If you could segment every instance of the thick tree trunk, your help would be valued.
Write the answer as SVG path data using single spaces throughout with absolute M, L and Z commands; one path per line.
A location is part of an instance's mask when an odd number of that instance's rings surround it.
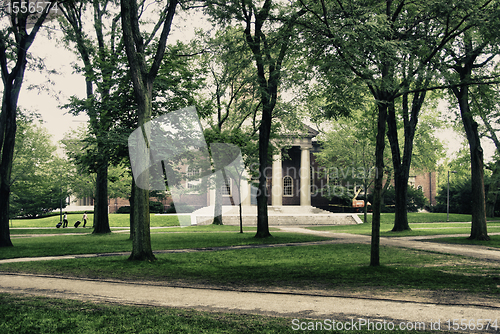
M 133 224 L 133 248 L 129 260 L 152 261 L 157 260 L 152 251 L 150 235 L 149 188 L 149 186 L 143 186 L 144 188 L 140 187 L 134 182 L 133 199 L 133 206 L 131 206 Z M 152 94 L 152 87 L 149 85 L 139 85 L 135 87 L 136 93 L 138 122 L 138 126 L 143 132 L 144 138 L 151 138 L 151 134 L 146 132 L 149 131 L 143 125 L 151 120 L 152 108 L 151 100 Z M 148 170 L 145 170 L 140 176 L 142 180 L 148 183 L 150 179 Z M 144 157 L 150 157 L 149 143 L 146 143 L 146 151 L 141 155 Z
M 380 266 L 380 218 L 382 198 L 382 194 L 384 170 L 384 163 L 383 159 L 384 157 L 386 124 L 387 112 L 387 101 L 379 101 L 378 110 L 377 137 L 376 138 L 376 159 L 375 163 L 376 171 L 376 175 L 374 183 L 373 209 L 372 224 L 371 247 L 370 266 Z
M 479 142 L 474 142 L 479 144 L 470 145 L 471 157 L 471 171 L 472 193 L 472 217 L 471 234 L 469 239 L 480 240 L 491 240 L 487 233 L 486 212 L 485 202 L 484 183 L 483 151 Z M 476 125 L 476 134 L 477 132 L 477 123 Z
M 9 206 L 10 186 L 6 183 L 3 182 L 4 177 L 0 183 L 0 247 L 12 247 L 13 245 L 10 238 L 9 221 Z
M 257 210 L 258 214 L 257 221 L 257 232 L 255 236 L 257 238 L 263 238 L 271 236 L 269 231 L 268 216 L 268 211 L 267 207 L 268 205 L 267 182 L 266 168 L 268 163 L 268 155 L 270 134 L 270 130 L 272 119 L 272 108 L 265 104 L 263 107 L 262 121 L 259 130 L 259 183 L 257 197 Z
M 462 120 L 469 144 L 471 160 L 472 203 L 472 216 L 471 233 L 469 239 L 478 240 L 489 240 L 490 238 L 487 234 L 486 211 L 485 203 L 484 180 L 484 174 L 483 153 L 478 132 L 478 125 L 474 120 L 470 109 L 468 91 L 468 85 L 453 88 L 453 91 L 458 100 Z M 465 67 L 460 74 L 462 83 L 470 76 L 471 68 Z
M 480 240 L 489 240 L 490 238 L 487 234 L 486 212 L 484 186 L 484 176 L 483 153 L 480 143 L 477 128 L 477 124 L 473 120 L 471 124 L 472 117 L 462 117 L 464 124 L 464 126 L 470 128 L 473 139 L 469 139 L 470 152 L 471 158 L 471 171 L 472 193 L 472 218 L 471 233 L 469 239 Z
M 96 199 L 94 207 L 94 234 L 100 234 L 111 233 L 109 224 L 108 211 L 108 158 L 103 156 L 100 160 L 96 180 Z
M 394 225 L 392 231 L 399 231 L 412 230 L 409 226 L 407 212 L 408 188 L 408 175 L 405 173 L 404 166 L 400 166 L 397 170 L 395 169 L 394 183 L 395 185 L 395 216 Z
M 152 251 L 150 235 L 149 191 L 149 188 L 139 188 L 135 182 L 134 184 L 135 188 L 134 190 L 133 207 L 130 208 L 133 212 L 133 226 L 134 230 L 133 234 L 133 250 L 128 260 L 142 260 L 152 261 L 157 260 Z M 142 131 L 147 131 L 144 126 L 151 118 L 152 107 L 151 102 L 152 91 L 151 87 L 147 88 L 143 86 L 144 91 L 141 94 L 142 100 L 139 99 L 138 104 L 138 124 Z M 141 175 L 141 179 L 148 181 L 149 179 L 148 171 L 146 170 Z M 149 148 L 146 148 L 147 152 L 142 155 L 146 157 L 150 155 Z M 145 133 L 143 138 L 151 138 L 150 134 Z
M 1 155 L 0 174 L 0 247 L 11 247 L 13 245 L 10 239 L 9 220 L 9 203 L 11 183 L 11 176 L 15 143 L 16 123 L 16 109 L 12 109 L 12 97 L 10 87 L 6 86 L 3 98 L 1 118 L 0 123 L 2 126 L 2 133 L 3 137 L 0 141 L 3 144 L 0 148 Z
M 425 92 L 414 93 L 410 114 L 409 110 L 408 93 L 404 94 L 402 98 L 402 113 L 404 125 L 404 141 L 403 154 L 402 158 L 399 144 L 398 131 L 395 108 L 394 102 L 389 106 L 388 115 L 388 137 L 391 149 L 394 172 L 395 204 L 395 216 L 394 225 L 392 231 L 399 231 L 412 230 L 409 226 L 407 213 L 408 187 L 408 182 L 412 156 L 413 152 L 413 142 L 418 122 L 418 116 L 422 107 L 426 94 Z M 417 86 L 427 87 L 428 83 L 426 80 L 422 85 L 422 80 L 418 80 Z
M 27 63 L 27 53 L 48 13 L 43 12 L 29 33 L 26 29 L 26 17 L 23 18 L 24 14 L 18 15 L 11 14 L 12 24 L 11 31 L 4 33 L 0 39 L 0 53 L 1 73 L 3 85 L 2 108 L 0 114 L 0 247 L 11 247 L 12 243 L 10 239 L 9 222 L 9 202 L 11 182 L 11 175 L 15 143 L 15 138 L 17 127 L 16 123 L 18 100 L 24 78 L 25 71 Z M 10 74 L 8 67 L 15 62 Z
M 149 190 L 140 188 L 136 186 L 134 193 L 134 200 L 133 198 L 134 205 L 133 209 L 134 213 L 134 219 L 133 223 L 134 227 L 133 238 L 133 250 L 128 260 L 153 261 L 157 260 L 152 251 L 150 233 L 149 197 Z
M 20 52 L 22 59 L 17 62 L 21 64 L 17 71 L 7 78 L 11 82 L 5 82 L 2 103 L 2 109 L 0 115 L 0 185 L 0 247 L 11 247 L 13 245 L 10 239 L 9 220 L 9 204 L 11 184 L 11 175 L 13 162 L 15 143 L 15 139 L 17 127 L 16 121 L 17 113 L 17 103 L 23 79 L 26 62 L 26 53 Z
M 153 84 L 163 59 L 170 30 L 178 1 L 172 0 L 168 1 L 166 14 L 163 18 L 163 27 L 156 48 L 156 52 L 148 70 L 147 68 L 149 64 L 145 57 L 146 46 L 139 26 L 140 22 L 136 0 L 121 0 L 123 40 L 130 69 L 129 69 L 137 105 L 138 127 L 145 131 L 144 124 L 151 120 L 152 108 L 152 96 Z M 129 260 L 145 260 L 152 261 L 156 260 L 151 248 L 149 204 L 149 189 L 142 189 L 135 185 L 134 193 L 133 218 L 133 249 Z M 143 174 L 144 180 L 149 180 L 149 176 Z M 144 133 L 145 138 L 151 138 L 148 134 Z M 149 156 L 149 149 L 144 156 Z

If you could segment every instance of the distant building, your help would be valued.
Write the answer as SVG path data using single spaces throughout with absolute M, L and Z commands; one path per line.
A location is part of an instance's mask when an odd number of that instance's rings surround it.
M 418 174 L 410 172 L 410 176 L 408 181 L 409 185 L 413 186 L 414 188 L 422 190 L 430 205 L 432 206 L 436 205 L 437 185 L 437 172 L 422 172 Z
M 286 141 L 286 145 L 278 154 L 274 155 L 272 164 L 266 168 L 268 205 L 275 206 L 292 206 L 315 207 L 331 211 L 341 211 L 348 210 L 350 206 L 343 206 L 333 202 L 325 196 L 324 192 L 328 184 L 335 186 L 337 180 L 339 186 L 341 179 L 331 180 L 331 173 L 317 163 L 314 153 L 320 151 L 321 147 L 315 139 L 319 132 L 304 124 L 303 131 L 294 136 L 289 136 Z M 243 180 L 239 193 L 234 181 L 222 186 L 223 205 L 231 205 L 238 202 L 241 195 L 243 205 L 256 205 L 257 187 L 251 186 L 251 182 Z M 198 192 L 199 181 L 191 179 L 190 181 L 185 181 L 184 188 L 188 190 L 181 198 L 177 205 L 188 205 L 193 208 L 197 209 L 215 204 L 215 190 Z M 410 174 L 409 184 L 422 190 L 431 205 L 436 205 L 437 181 L 437 172 Z M 66 210 L 73 211 L 93 210 L 93 200 L 88 198 L 74 201 Z M 109 199 L 109 213 L 113 213 L 123 206 L 129 206 L 128 199 Z M 189 177 L 196 176 L 197 171 L 190 171 L 187 166 L 182 166 L 182 172 Z M 350 184 L 351 193 L 356 192 L 361 184 Z M 172 200 L 169 199 L 162 201 L 166 210 Z M 190 193 L 189 189 L 194 189 Z

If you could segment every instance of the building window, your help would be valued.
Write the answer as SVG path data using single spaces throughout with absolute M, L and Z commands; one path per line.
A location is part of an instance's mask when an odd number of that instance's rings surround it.
M 293 179 L 289 176 L 285 176 L 283 179 L 283 196 L 289 196 L 287 197 L 293 196 Z
M 200 183 L 200 179 L 195 178 L 200 175 L 200 170 L 198 169 L 191 168 L 187 167 L 186 174 L 187 179 L 186 186 L 187 184 L 187 189 L 194 189 L 198 187 Z
M 408 184 L 413 187 L 415 187 L 416 183 L 416 176 L 409 176 L 408 180 Z
M 90 206 L 94 205 L 94 201 L 92 197 L 87 197 L 80 199 L 80 205 L 83 206 Z

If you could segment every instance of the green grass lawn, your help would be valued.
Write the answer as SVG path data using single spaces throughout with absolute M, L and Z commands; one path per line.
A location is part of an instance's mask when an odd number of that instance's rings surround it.
M 408 212 L 408 219 L 409 223 L 428 223 L 447 222 L 447 213 L 423 213 Z M 471 215 L 459 214 L 450 214 L 449 216 L 450 222 L 471 222 Z M 381 224 L 394 224 L 394 213 L 381 213 Z M 368 223 L 371 223 L 372 215 L 368 215 Z M 359 214 L 359 218 L 363 219 L 363 214 Z
M 81 234 L 85 234 L 92 233 L 93 229 L 91 228 L 76 228 L 72 227 L 72 228 L 59 229 L 55 228 L 16 228 L 10 229 L 10 233 L 12 237 L 18 237 L 32 235 L 61 234 L 59 235 L 66 234 L 75 234 L 73 233 Z
M 52 216 L 48 217 L 35 219 L 13 219 L 10 223 L 10 227 L 36 227 L 40 228 L 55 227 L 60 220 L 60 216 Z M 176 215 L 162 215 L 150 214 L 151 227 L 164 226 L 178 226 L 180 225 Z M 129 214 L 109 214 L 109 223 L 111 227 L 130 227 L 130 221 Z M 70 228 L 74 228 L 73 226 L 76 221 L 82 221 L 82 214 L 74 214 L 68 213 L 68 220 Z M 94 219 L 92 214 L 88 214 L 89 220 L 88 218 L 87 226 L 92 226 Z M 181 216 L 181 219 L 191 219 L 187 216 Z
M 490 236 L 491 240 L 487 241 L 471 240 L 466 239 L 468 238 L 458 237 L 451 237 L 432 239 L 433 242 L 439 242 L 456 244 L 469 245 L 476 245 L 500 248 L 500 235 L 492 235 Z M 489 226 L 488 230 L 491 232 L 492 230 Z
M 176 227 L 160 228 L 151 230 L 151 233 L 168 232 L 212 232 L 216 233 L 221 232 L 240 232 L 240 226 L 230 225 L 216 225 L 210 224 L 208 225 L 189 226 L 183 227 Z M 243 226 L 243 232 L 256 232 L 257 228 L 254 226 Z M 269 230 L 271 232 L 280 230 L 278 228 L 274 228 L 270 227 Z
M 128 233 L 114 233 L 102 235 L 87 234 L 83 235 L 44 236 L 29 238 L 12 238 L 13 247 L 0 248 L 0 259 L 27 257 L 98 253 L 121 252 L 131 252 L 132 244 Z M 192 233 L 179 232 L 175 233 L 151 233 L 151 243 L 154 250 L 199 248 L 262 244 L 273 244 L 295 242 L 304 242 L 328 240 L 328 238 L 293 233 L 275 232 L 271 238 L 261 239 L 254 238 L 254 233 Z M 224 226 L 209 228 L 212 232 L 219 228 L 226 232 L 227 230 Z
M 78 334 L 111 334 L 148 333 L 160 334 L 167 333 L 183 334 L 204 333 L 272 333 L 276 334 L 297 333 L 293 328 L 293 319 L 242 314 L 212 313 L 190 310 L 157 307 L 125 306 L 86 302 L 17 295 L 0 294 L 0 313 L 3 317 L 0 321 L 0 334 L 18 334 L 22 333 L 37 334 L 67 333 Z M 417 333 L 422 334 L 435 333 L 431 332 L 396 331 L 377 331 L 377 333 L 386 334 L 390 333 L 407 334 Z M 373 332 L 364 330 L 355 333 L 366 334 Z M 314 331 L 314 333 L 332 333 L 331 331 Z M 346 331 L 334 331 L 333 333 L 354 333 Z
M 408 213 L 408 218 L 411 231 L 395 232 L 391 231 L 394 224 L 394 214 L 389 213 L 381 214 L 380 235 L 384 237 L 422 236 L 429 235 L 458 234 L 465 234 L 470 233 L 470 215 L 450 214 L 450 222 L 446 222 L 446 214 L 436 213 Z M 371 216 L 368 216 L 369 219 L 367 224 L 328 226 L 320 226 L 308 227 L 313 230 L 325 230 L 337 233 L 349 233 L 356 234 L 371 235 Z M 488 224 L 488 230 L 491 232 L 500 232 L 500 222 L 491 220 Z M 359 218 L 363 218 L 361 214 Z
M 369 267 L 370 246 L 358 244 L 325 244 L 323 245 L 278 247 L 181 253 L 157 254 L 157 262 L 149 262 L 127 261 L 127 256 L 119 256 L 0 264 L 0 271 L 13 272 L 22 272 L 96 278 L 114 278 L 124 280 L 135 280 L 170 281 L 176 280 L 200 282 L 216 285 L 242 286 L 319 288 L 330 289 L 362 289 L 368 286 L 380 288 L 448 290 L 500 295 L 499 282 L 500 267 L 472 261 L 459 256 L 432 253 L 421 251 L 388 247 L 381 247 L 381 267 Z

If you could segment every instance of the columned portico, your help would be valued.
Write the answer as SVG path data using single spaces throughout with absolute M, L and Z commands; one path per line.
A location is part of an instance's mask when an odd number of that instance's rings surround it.
M 300 176 L 300 206 L 311 206 L 310 180 L 310 145 L 303 145 L 299 148 L 301 148 L 301 153 Z

